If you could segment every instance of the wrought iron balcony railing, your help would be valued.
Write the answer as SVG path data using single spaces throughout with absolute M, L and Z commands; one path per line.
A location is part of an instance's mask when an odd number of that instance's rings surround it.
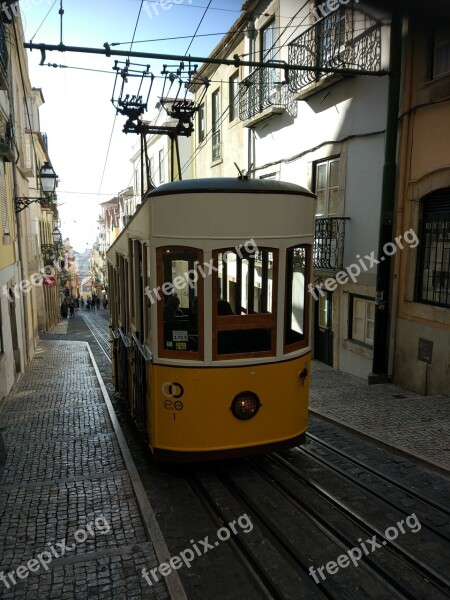
M 313 254 L 313 264 L 314 268 L 328 269 L 333 270 L 343 268 L 345 229 L 345 222 L 350 218 L 337 218 L 333 217 L 323 218 L 316 218 L 315 225 L 315 238 Z
M 318 21 L 289 44 L 289 64 L 320 68 L 334 68 L 374 72 L 381 71 L 381 24 L 350 8 L 341 7 Z M 300 70 L 302 71 L 290 71 L 289 89 L 294 94 L 302 90 L 307 86 L 320 80 L 326 73 Z
M 265 68 L 255 70 L 239 83 L 239 116 L 242 121 L 250 120 L 261 113 L 265 110 L 272 107 L 285 110 L 292 116 L 296 116 L 297 112 L 297 105 L 293 100 L 292 95 L 286 83 L 280 81 L 280 71 L 277 69 Z

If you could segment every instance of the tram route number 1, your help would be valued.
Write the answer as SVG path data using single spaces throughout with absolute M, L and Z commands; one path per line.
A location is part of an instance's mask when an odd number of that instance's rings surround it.
M 184 392 L 184 388 L 180 383 L 174 382 L 164 382 L 161 387 L 161 391 L 165 398 L 164 405 L 165 409 L 174 411 L 173 414 L 173 420 L 176 421 L 176 411 L 180 411 L 183 410 L 184 406 L 183 402 L 179 399 L 183 396 Z

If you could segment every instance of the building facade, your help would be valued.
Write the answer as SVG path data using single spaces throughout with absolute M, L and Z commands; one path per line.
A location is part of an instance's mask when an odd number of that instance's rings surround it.
M 408 15 L 408 34 L 404 43 L 404 82 L 400 115 L 398 159 L 398 192 L 396 216 L 396 236 L 412 229 L 417 237 L 417 244 L 396 254 L 393 280 L 392 369 L 395 383 L 423 394 L 448 394 L 450 389 L 450 26 L 450 7 L 439 10 L 424 10 Z
M 38 177 L 41 166 L 49 160 L 46 135 L 40 132 L 39 107 L 43 102 L 42 91 L 32 88 L 29 77 L 26 53 L 19 41 L 23 38 L 22 18 L 18 15 L 10 20 L 0 21 L 0 196 L 2 223 L 0 244 L 0 398 L 7 394 L 18 377 L 33 357 L 38 344 L 38 333 L 40 329 L 47 329 L 56 323 L 59 306 L 56 293 L 42 289 L 43 281 L 42 272 L 46 258 L 44 247 L 53 246 L 52 232 L 57 222 L 57 211 L 54 204 L 45 206 L 35 202 L 37 198 L 43 205 L 44 199 Z

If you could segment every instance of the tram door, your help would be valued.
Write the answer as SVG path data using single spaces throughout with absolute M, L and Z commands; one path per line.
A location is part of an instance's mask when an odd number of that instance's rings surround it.
M 314 358 L 333 367 L 333 343 L 332 320 L 332 293 L 328 291 L 322 290 L 326 293 L 319 295 L 318 301 L 314 300 L 315 308 L 314 331 Z

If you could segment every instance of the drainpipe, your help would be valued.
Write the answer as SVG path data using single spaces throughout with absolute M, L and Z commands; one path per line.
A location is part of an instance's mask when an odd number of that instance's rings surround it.
M 412 105 L 412 86 L 414 55 L 414 44 L 409 34 L 408 44 L 406 50 L 406 55 L 408 59 L 405 65 L 405 72 L 404 79 L 405 83 L 404 92 L 404 102 L 402 108 L 402 112 L 408 111 L 404 116 L 401 128 L 401 145 L 399 148 L 399 163 L 402 167 L 399 169 L 397 193 L 398 197 L 396 211 L 396 237 L 401 235 L 406 230 L 408 221 L 404 218 L 404 206 L 407 190 L 407 163 L 408 149 L 411 143 L 411 114 L 409 110 Z M 403 264 L 405 257 L 403 252 L 397 252 L 393 257 L 393 283 L 391 309 L 391 319 L 389 335 L 389 350 L 388 379 L 393 377 L 395 365 L 394 358 L 396 344 L 397 324 L 397 317 L 399 309 L 400 299 L 399 294 L 404 290 L 403 285 L 400 290 L 400 277 L 404 278 L 401 272 L 404 268 Z M 410 35 L 411 29 L 411 17 L 408 20 L 408 32 Z
M 379 234 L 378 251 L 378 261 L 376 287 L 376 306 L 374 330 L 374 340 L 372 372 L 368 377 L 369 384 L 386 382 L 388 365 L 389 300 L 389 294 L 391 267 L 391 257 L 385 255 L 383 248 L 386 243 L 392 241 L 394 216 L 396 184 L 396 163 L 398 128 L 398 118 L 400 94 L 401 72 L 402 21 L 399 10 L 394 7 L 392 16 L 390 38 L 390 59 L 385 154 L 383 174 Z

